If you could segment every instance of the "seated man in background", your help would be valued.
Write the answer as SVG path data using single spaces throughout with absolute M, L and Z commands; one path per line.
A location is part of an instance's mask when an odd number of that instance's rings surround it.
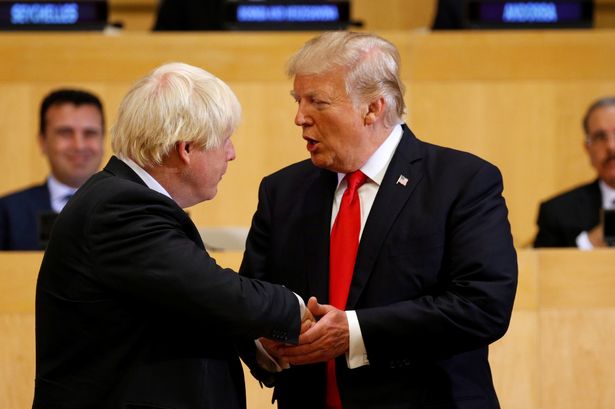
M 583 127 L 585 134 L 585 148 L 589 156 L 591 165 L 595 168 L 598 178 L 590 183 L 575 188 L 559 195 L 541 204 L 537 221 L 539 230 L 534 242 L 534 247 L 576 247 L 587 250 L 605 246 L 602 217 L 602 209 L 615 209 L 615 97 L 605 97 L 594 102 L 587 111 L 583 120 Z
M 54 215 L 60 212 L 72 194 L 99 168 L 103 153 L 104 122 L 103 107 L 99 99 L 91 93 L 79 90 L 59 89 L 46 96 L 41 104 L 40 113 L 39 144 L 49 163 L 50 173 L 45 183 L 16 192 L 0 198 L 0 250 L 39 250 L 45 247 L 45 230 L 49 230 L 49 221 L 54 220 Z

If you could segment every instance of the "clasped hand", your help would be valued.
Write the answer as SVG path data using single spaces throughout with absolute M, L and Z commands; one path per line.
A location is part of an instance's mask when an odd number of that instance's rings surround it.
M 261 343 L 268 353 L 278 359 L 278 363 L 287 363 L 293 365 L 300 365 L 326 361 L 334 358 L 348 351 L 349 345 L 349 334 L 348 323 L 345 312 L 330 305 L 318 303 L 316 297 L 311 297 L 308 301 L 307 308 L 310 314 L 306 313 L 303 319 L 298 345 L 294 346 L 261 338 Z

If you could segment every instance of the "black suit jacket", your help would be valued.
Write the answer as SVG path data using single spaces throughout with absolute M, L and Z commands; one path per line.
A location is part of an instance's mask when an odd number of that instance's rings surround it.
M 35 186 L 0 198 L 0 250 L 42 250 L 43 244 L 39 239 L 39 222 L 42 214 L 52 213 L 49 190 L 46 183 L 41 185 Z
M 337 358 L 338 383 L 344 408 L 498 408 L 498 401 L 493 387 L 488 360 L 488 345 L 507 331 L 516 289 L 517 265 L 502 190 L 501 174 L 494 166 L 472 155 L 418 141 L 405 126 L 404 134 L 387 170 L 372 207 L 362 235 L 347 305 L 347 310 L 356 310 L 370 364 L 350 371 L 343 356 Z M 254 216 L 240 273 L 282 284 L 306 298 L 315 294 L 320 302 L 328 303 L 329 240 L 332 202 L 337 180 L 335 173 L 315 167 L 310 161 L 303 161 L 264 178 L 260 187 L 258 208 Z M 274 394 L 281 409 L 322 408 L 324 403 L 325 364 L 292 367 L 277 376 Z M 401 174 L 409 179 L 406 186 L 396 182 Z
M 297 298 L 283 287 L 244 278 L 230 270 L 219 267 L 205 250 L 196 228 L 183 210 L 171 199 L 148 188 L 130 168 L 113 157 L 105 168 L 82 186 L 57 219 L 39 274 L 36 295 L 36 385 L 33 408 L 149 408 L 180 409 L 245 408 L 245 396 L 242 369 L 232 342 L 234 337 L 256 338 L 262 336 L 289 342 L 297 342 L 300 324 Z
M 537 222 L 539 230 L 534 242 L 534 247 L 576 247 L 576 238 L 581 232 L 591 230 L 600 223 L 600 210 L 602 206 L 602 196 L 599 185 L 599 180 L 580 186 L 541 203 Z

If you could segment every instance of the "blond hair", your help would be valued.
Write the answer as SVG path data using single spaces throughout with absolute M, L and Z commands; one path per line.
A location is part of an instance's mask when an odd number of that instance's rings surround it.
M 386 100 L 385 124 L 390 126 L 401 122 L 406 113 L 406 106 L 403 98 L 405 89 L 400 77 L 400 57 L 397 48 L 390 42 L 378 36 L 372 34 L 340 31 L 324 33 L 308 41 L 288 62 L 287 71 L 288 76 L 322 74 L 333 69 L 341 67 L 346 69 L 345 86 L 347 94 L 358 103 L 368 103 L 382 97 Z
M 203 69 L 182 63 L 168 63 L 157 68 L 134 85 L 120 104 L 117 122 L 111 129 L 112 147 L 115 153 L 132 159 L 142 167 L 160 165 L 163 159 L 180 141 L 191 142 L 198 148 L 210 149 L 221 146 L 227 136 L 233 132 L 239 123 L 241 112 L 241 107 L 234 93 L 224 82 Z

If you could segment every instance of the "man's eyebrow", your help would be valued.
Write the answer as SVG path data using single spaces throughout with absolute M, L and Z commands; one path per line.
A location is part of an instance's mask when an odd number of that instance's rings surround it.
M 327 96 L 325 95 L 324 95 L 320 92 L 316 90 L 314 91 L 309 91 L 302 95 L 302 98 L 323 98 Z M 293 89 L 292 91 L 291 89 L 290 94 L 294 99 L 298 99 L 299 98 Z

